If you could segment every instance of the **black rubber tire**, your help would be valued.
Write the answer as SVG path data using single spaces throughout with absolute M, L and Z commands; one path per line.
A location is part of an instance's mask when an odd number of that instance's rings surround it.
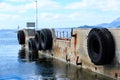
M 35 43 L 38 50 L 39 50 L 43 49 L 41 48 L 40 37 L 40 31 L 36 31 L 35 34 Z
M 23 30 L 19 30 L 17 33 L 17 36 L 19 44 L 21 45 L 25 44 L 25 34 Z
M 47 37 L 47 43 L 45 44 L 47 44 L 46 48 L 47 50 L 51 50 L 52 48 L 53 41 L 52 34 L 50 30 L 51 29 L 45 29 Z
M 114 40 L 112 34 L 107 30 L 109 29 L 103 28 L 93 28 L 89 33 L 87 42 L 88 52 L 90 58 L 92 62 L 96 65 L 104 65 L 109 64 L 113 61 L 115 54 L 115 45 Z
M 39 56 L 38 55 L 38 51 L 35 43 L 35 39 L 34 38 L 30 38 L 28 42 L 29 52 L 29 59 L 33 61 L 37 60 Z
M 25 59 L 25 49 L 23 49 L 19 50 L 19 54 L 18 52 L 19 56 L 17 56 L 21 59 Z
M 53 41 L 52 33 L 51 33 L 50 29 L 42 29 L 40 32 L 40 39 L 41 43 L 40 41 L 42 50 L 51 50 L 52 49 Z

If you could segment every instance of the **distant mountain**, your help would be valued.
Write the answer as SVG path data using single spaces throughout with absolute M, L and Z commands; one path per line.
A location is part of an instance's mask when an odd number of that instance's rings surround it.
M 82 26 L 79 26 L 79 28 L 94 28 L 94 26 L 91 26 L 86 25 Z
M 120 28 L 120 17 L 110 23 L 105 23 L 99 24 L 95 26 L 89 26 L 87 25 L 81 26 L 78 28 L 99 28 L 103 27 L 106 28 Z
M 103 24 L 99 24 L 96 26 L 100 26 L 104 27 L 110 24 L 106 23 L 101 23 Z
M 110 23 L 111 24 L 109 24 L 105 27 L 114 28 L 120 28 L 120 17 L 118 18 Z
M 110 23 L 105 23 L 97 25 L 97 26 L 101 26 L 107 28 L 120 28 L 120 17 Z
M 82 26 L 79 26 L 79 28 L 102 28 L 102 26 L 93 26 L 86 25 Z

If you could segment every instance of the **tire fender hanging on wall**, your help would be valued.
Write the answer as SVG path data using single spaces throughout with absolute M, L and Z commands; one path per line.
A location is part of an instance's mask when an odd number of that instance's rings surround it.
M 40 41 L 42 50 L 48 50 L 52 49 L 53 41 L 52 33 L 51 33 L 50 29 L 42 29 L 40 32 Z
M 29 59 L 32 60 L 37 60 L 38 58 L 38 51 L 35 43 L 35 39 L 34 38 L 30 38 L 28 42 L 29 52 Z
M 114 40 L 112 34 L 107 30 L 109 29 L 103 28 L 93 28 L 89 33 L 87 43 L 88 53 L 91 60 L 95 65 L 102 65 L 109 64 L 113 61 L 115 54 L 115 45 Z
M 38 50 L 41 50 L 42 49 L 41 46 L 40 40 L 41 42 L 40 35 L 40 31 L 41 30 L 35 32 L 35 43 Z
M 23 30 L 19 30 L 17 33 L 17 36 L 19 44 L 21 45 L 25 44 L 25 34 Z

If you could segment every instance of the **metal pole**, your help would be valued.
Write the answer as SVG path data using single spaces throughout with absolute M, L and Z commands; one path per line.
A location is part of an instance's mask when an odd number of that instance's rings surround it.
M 60 31 L 60 38 L 62 38 L 61 33 Z
M 63 38 L 65 38 L 64 34 L 64 30 L 63 33 Z
M 19 28 L 20 28 L 18 24 L 18 30 L 19 32 Z
M 59 35 L 58 34 L 58 30 L 57 33 L 57 39 Z
M 68 30 L 67 32 L 67 39 L 68 37 Z
M 36 3 L 36 29 L 38 29 L 38 1 L 37 0 L 35 1 Z

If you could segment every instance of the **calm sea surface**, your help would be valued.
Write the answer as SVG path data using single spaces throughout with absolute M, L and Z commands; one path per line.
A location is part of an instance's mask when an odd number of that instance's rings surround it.
M 16 32 L 15 30 L 0 30 L 0 80 L 113 80 L 102 76 L 85 70 L 80 68 L 78 68 L 72 65 L 67 64 L 63 62 L 58 61 L 58 60 L 46 61 L 28 62 L 23 61 L 17 57 L 19 52 L 20 46 L 17 41 Z

